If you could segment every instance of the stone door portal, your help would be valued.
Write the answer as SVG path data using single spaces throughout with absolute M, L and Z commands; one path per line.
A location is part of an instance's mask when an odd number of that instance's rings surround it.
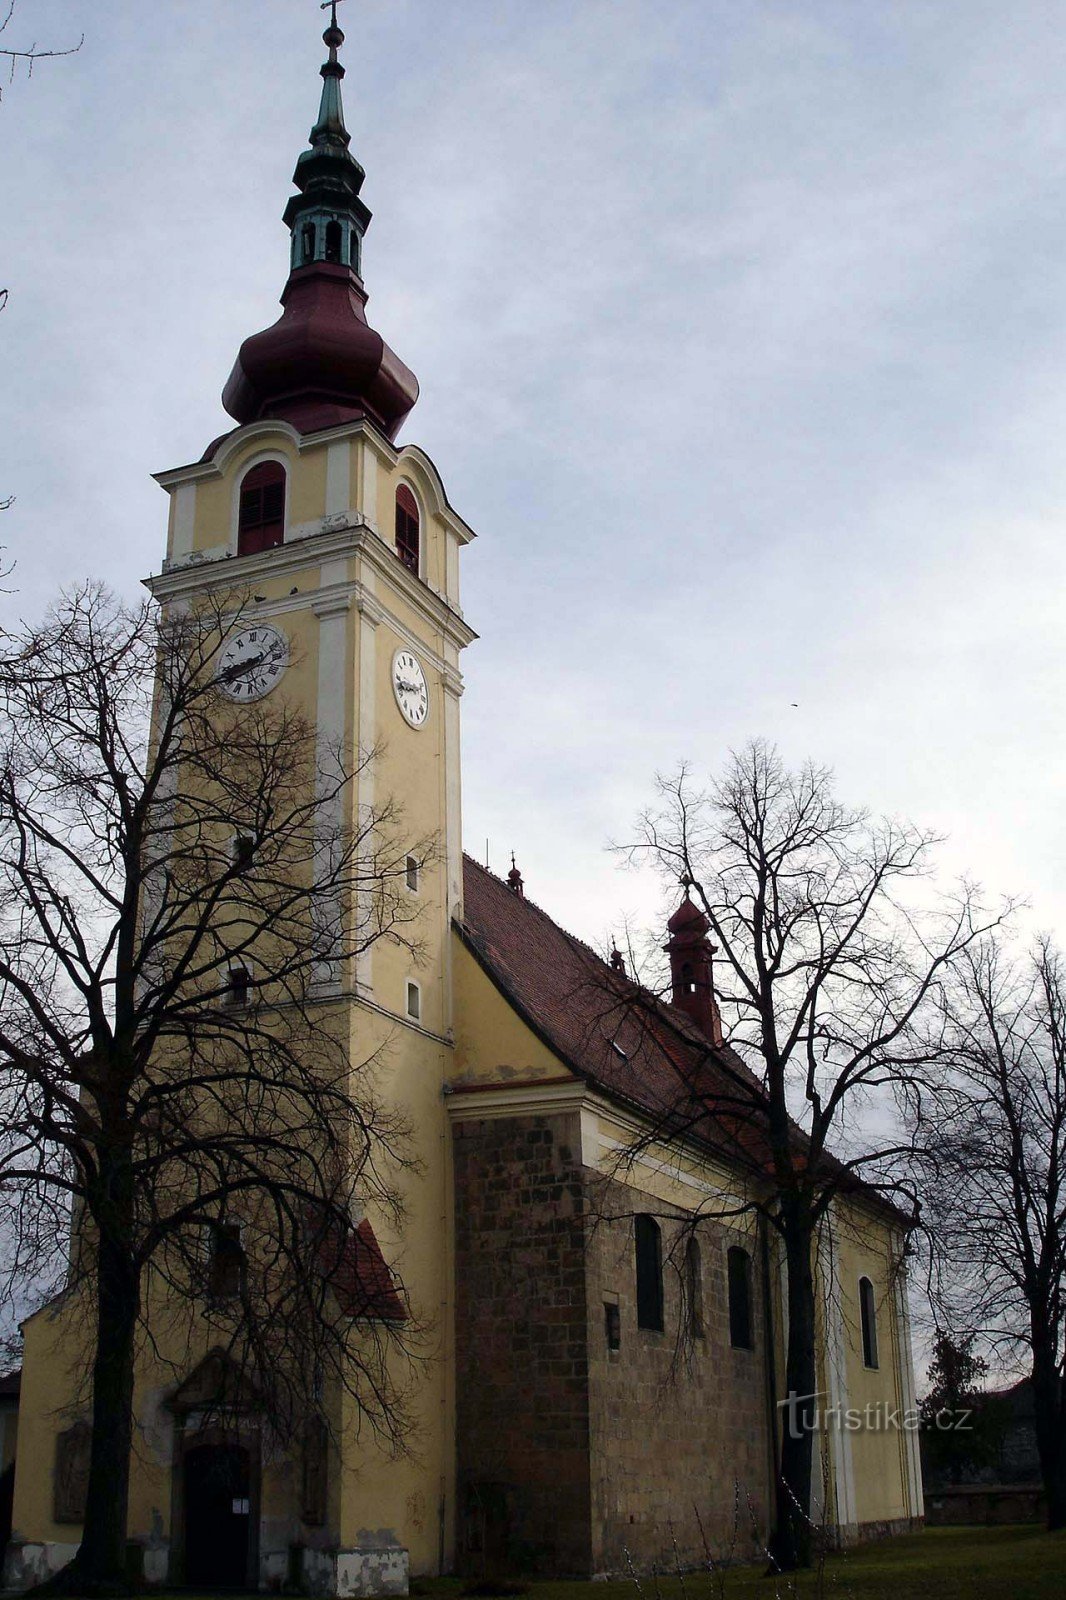
M 237 1443 L 205 1443 L 187 1448 L 183 1461 L 185 1542 L 184 1577 L 187 1586 L 204 1588 L 244 1588 L 248 1586 L 251 1543 L 251 1468 L 248 1450 Z

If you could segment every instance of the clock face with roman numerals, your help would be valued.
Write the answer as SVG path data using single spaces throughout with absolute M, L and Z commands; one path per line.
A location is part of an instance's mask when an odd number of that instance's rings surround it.
M 289 644 L 284 634 L 271 624 L 262 623 L 243 628 L 228 640 L 219 654 L 217 684 L 221 692 L 236 703 L 247 703 L 262 698 L 272 690 L 281 679 L 289 660 Z
M 393 658 L 392 679 L 394 694 L 399 708 L 406 721 L 414 728 L 421 728 L 427 720 L 429 707 L 428 690 L 425 674 L 421 665 L 414 655 L 404 650 L 398 650 Z

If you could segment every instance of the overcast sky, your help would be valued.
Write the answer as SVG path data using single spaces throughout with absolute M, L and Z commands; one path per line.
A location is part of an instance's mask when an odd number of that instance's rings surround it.
M 466 654 L 464 806 L 466 846 L 502 871 L 513 846 L 533 897 L 578 932 L 600 941 L 625 908 L 649 917 L 655 900 L 603 853 L 607 838 L 624 838 L 656 772 L 686 758 L 709 770 L 753 734 L 835 766 L 844 796 L 946 831 L 945 866 L 1032 899 L 1036 921 L 1066 933 L 1063 598 L 1066 593 L 1066 27 L 1052 0 L 667 0 L 345 0 L 346 113 L 374 217 L 363 258 L 373 323 L 419 376 L 423 394 L 402 436 L 426 447 L 479 539 L 465 554 L 464 611 L 482 637 Z M 229 424 L 217 398 L 243 336 L 274 321 L 288 263 L 281 216 L 318 102 L 322 15 L 311 0 L 20 0 L 4 42 L 86 43 L 4 88 L 0 124 L 5 153 L 0 489 L 18 496 L 0 530 L 19 567 L 6 612 L 36 613 L 60 582 L 98 574 L 129 595 L 163 557 L 166 501 L 148 473 L 192 460 Z

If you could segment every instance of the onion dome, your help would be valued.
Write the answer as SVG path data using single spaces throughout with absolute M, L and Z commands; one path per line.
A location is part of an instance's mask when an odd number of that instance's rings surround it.
M 681 904 L 669 919 L 667 925 L 668 931 L 673 935 L 687 935 L 699 940 L 708 932 L 710 924 L 703 912 L 692 901 L 686 889 L 685 895 Z
M 336 4 L 323 38 L 330 55 L 321 68 L 323 86 L 318 118 L 310 135 L 310 147 L 298 158 L 293 180 L 299 192 L 290 198 L 283 216 L 292 236 L 291 269 L 281 300 L 283 315 L 273 326 L 244 340 L 223 394 L 223 405 L 239 424 L 279 417 L 305 433 L 368 417 L 392 440 L 418 397 L 418 380 L 365 320 L 366 293 L 361 276 L 362 241 L 372 215 L 359 194 L 366 174 L 349 149 L 350 137 L 344 125 L 341 85 L 345 70 L 337 55 L 345 36 L 336 23 Z

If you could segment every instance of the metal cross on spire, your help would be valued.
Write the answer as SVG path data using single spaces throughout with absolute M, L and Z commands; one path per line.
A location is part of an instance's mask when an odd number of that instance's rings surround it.
M 342 0 L 323 0 L 319 8 L 324 10 L 331 9 L 330 27 L 335 29 L 338 25 L 337 20 L 337 6 Z

